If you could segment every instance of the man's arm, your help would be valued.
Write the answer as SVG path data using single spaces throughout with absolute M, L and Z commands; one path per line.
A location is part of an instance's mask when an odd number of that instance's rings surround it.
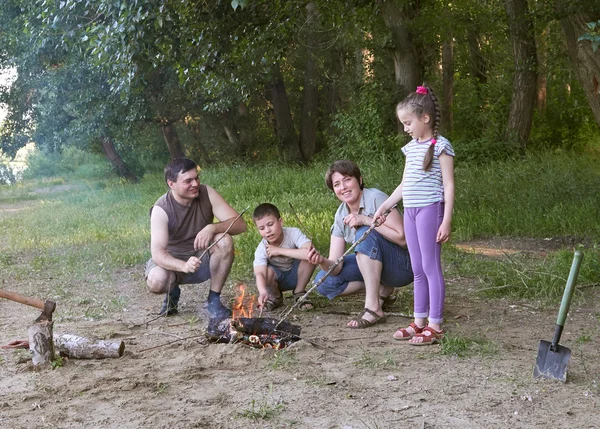
M 224 233 L 238 216 L 240 214 L 229 205 L 219 193 L 211 187 L 206 185 L 209 197 L 215 217 L 219 222 L 208 225 L 197 234 L 194 244 L 196 249 L 206 249 L 211 243 L 215 235 Z M 228 232 L 229 235 L 236 235 L 244 232 L 248 229 L 246 223 L 242 217 L 239 217 Z
M 151 215 L 151 252 L 152 260 L 159 266 L 170 271 L 193 272 L 199 267 L 199 260 L 195 258 L 185 261 L 176 258 L 167 252 L 168 238 L 168 217 L 164 210 L 158 206 L 154 206 Z

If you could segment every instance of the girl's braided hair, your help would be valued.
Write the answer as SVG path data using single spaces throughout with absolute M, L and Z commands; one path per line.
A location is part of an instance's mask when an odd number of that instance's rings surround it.
M 433 134 L 430 145 L 425 155 L 422 169 L 427 172 L 431 167 L 433 162 L 434 148 L 439 136 L 440 115 L 440 108 L 438 100 L 431 87 L 425 86 L 418 86 L 416 92 L 411 93 L 402 101 L 396 107 L 396 112 L 402 109 L 408 110 L 420 118 L 426 113 L 433 122 L 432 129 Z

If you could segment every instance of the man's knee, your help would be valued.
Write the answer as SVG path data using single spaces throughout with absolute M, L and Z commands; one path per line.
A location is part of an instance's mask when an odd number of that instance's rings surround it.
M 217 253 L 221 255 L 229 255 L 229 254 L 233 255 L 234 248 L 234 244 L 233 239 L 230 234 L 224 234 L 215 245 L 212 250 L 211 255 Z
M 168 271 L 159 269 L 159 267 L 155 267 L 155 268 L 151 270 L 146 280 L 147 287 L 150 292 L 158 294 L 167 292 L 169 288 L 170 277 L 170 273 Z

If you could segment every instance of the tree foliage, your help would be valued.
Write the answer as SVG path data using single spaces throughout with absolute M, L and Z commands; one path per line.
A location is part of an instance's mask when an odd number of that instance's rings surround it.
M 394 106 L 416 82 L 426 81 L 442 94 L 442 45 L 452 43 L 453 85 L 443 91 L 449 98 L 454 124 L 450 138 L 476 158 L 514 153 L 508 143 L 516 117 L 530 123 L 532 133 L 519 133 L 522 147 L 566 147 L 580 135 L 598 135 L 590 86 L 579 81 L 593 77 L 594 65 L 575 74 L 568 59 L 576 48 L 568 44 L 560 24 L 569 17 L 584 13 L 591 18 L 585 28 L 574 28 L 579 44 L 590 43 L 595 52 L 600 41 L 598 8 L 585 1 L 541 0 L 529 1 L 531 29 L 536 49 L 524 52 L 520 61 L 532 65 L 537 81 L 538 106 L 534 114 L 511 112 L 511 102 L 521 92 L 511 85 L 516 72 L 505 0 L 442 2 L 438 0 L 381 0 L 376 2 L 328 0 L 226 0 L 5 0 L 0 15 L 0 68 L 16 67 L 19 79 L 8 89 L 0 90 L 0 101 L 9 107 L 9 116 L 2 126 L 2 150 L 9 155 L 30 140 L 49 151 L 60 151 L 64 145 L 100 151 L 99 139 L 108 138 L 130 163 L 151 153 L 161 157 L 178 150 L 206 161 L 284 159 L 306 162 L 316 156 L 343 156 L 357 159 L 396 156 L 400 144 Z

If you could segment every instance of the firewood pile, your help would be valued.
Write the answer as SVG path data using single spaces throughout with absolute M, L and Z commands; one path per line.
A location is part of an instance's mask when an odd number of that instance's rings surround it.
M 254 348 L 270 348 L 278 350 L 286 347 L 300 339 L 301 328 L 286 321 L 282 322 L 277 326 L 279 320 L 271 318 L 243 318 L 217 320 L 213 319 L 210 320 L 206 334 L 208 339 L 216 343 L 241 343 Z

